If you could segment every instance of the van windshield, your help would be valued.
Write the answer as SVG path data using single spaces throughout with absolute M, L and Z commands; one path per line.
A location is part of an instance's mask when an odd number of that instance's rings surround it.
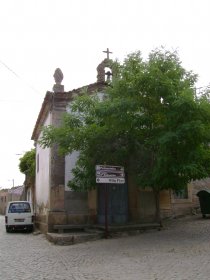
M 30 204 L 26 202 L 18 202 L 14 203 L 11 203 L 8 211 L 10 213 L 18 213 L 31 212 Z

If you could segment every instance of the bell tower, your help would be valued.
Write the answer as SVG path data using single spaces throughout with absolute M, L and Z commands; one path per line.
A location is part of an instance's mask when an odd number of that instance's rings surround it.
M 109 58 L 109 54 L 111 54 L 113 53 L 109 51 L 109 48 L 107 48 L 107 50 L 102 52 L 107 53 L 107 57 L 98 65 L 97 70 L 97 82 L 110 82 L 112 78 L 113 74 L 113 61 Z

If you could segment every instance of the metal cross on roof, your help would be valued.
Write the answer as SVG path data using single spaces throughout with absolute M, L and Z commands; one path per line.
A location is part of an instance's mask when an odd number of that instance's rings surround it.
M 106 51 L 102 51 L 107 54 L 107 59 L 109 59 L 109 54 L 111 54 L 113 53 L 109 51 L 109 49 L 108 47 Z

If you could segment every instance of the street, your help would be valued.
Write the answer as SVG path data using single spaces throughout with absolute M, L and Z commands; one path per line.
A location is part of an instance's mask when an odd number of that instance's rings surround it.
M 24 280 L 93 280 L 162 280 L 205 280 L 210 279 L 210 219 L 202 219 L 200 214 L 193 216 L 181 218 L 165 223 L 164 229 L 160 231 L 154 230 L 141 233 L 139 235 L 127 236 L 119 238 L 105 239 L 69 246 L 59 246 L 49 243 L 42 234 L 35 235 L 31 233 L 6 233 L 4 225 L 4 216 L 0 216 L 0 279 L 9 280 L 17 279 Z

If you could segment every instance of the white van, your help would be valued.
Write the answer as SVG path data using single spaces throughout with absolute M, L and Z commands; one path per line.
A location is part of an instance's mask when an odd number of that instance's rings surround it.
M 7 205 L 5 216 L 5 222 L 6 232 L 10 232 L 14 230 L 22 230 L 33 231 L 34 225 L 34 215 L 32 205 L 30 202 L 26 201 L 9 201 Z

